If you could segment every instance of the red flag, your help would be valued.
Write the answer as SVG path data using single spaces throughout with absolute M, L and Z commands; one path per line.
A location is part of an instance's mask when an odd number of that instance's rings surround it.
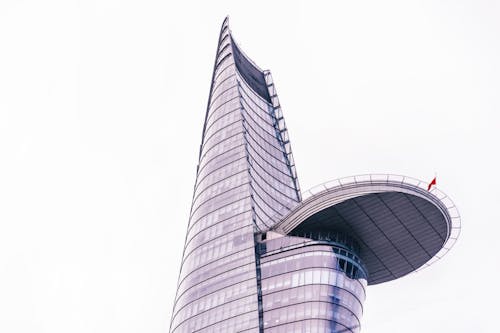
M 436 185 L 436 177 L 434 177 L 434 179 L 429 183 L 428 187 L 428 191 L 430 191 L 431 187 L 434 185 Z

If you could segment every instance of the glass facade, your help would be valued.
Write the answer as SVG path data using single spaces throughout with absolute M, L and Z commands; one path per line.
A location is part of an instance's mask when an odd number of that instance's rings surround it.
M 302 201 L 287 131 L 271 74 L 258 68 L 238 47 L 230 33 L 226 18 L 221 29 L 200 150 L 196 181 L 170 329 L 173 332 L 359 332 L 367 277 L 367 271 L 358 255 L 359 247 L 354 240 L 342 233 L 281 235 L 269 230 Z
M 262 312 L 259 303 L 258 259 L 256 255 L 255 234 L 266 230 L 285 212 L 301 200 L 286 132 L 270 74 L 259 69 L 239 50 L 230 33 L 226 19 L 221 30 L 205 122 L 189 223 L 171 324 L 170 332 L 258 332 L 262 330 Z
M 353 247 L 346 243 L 340 243 L 333 237 L 310 238 L 302 237 L 290 237 L 286 236 L 258 242 L 264 326 L 265 332 L 359 332 L 366 284 L 366 272 Z

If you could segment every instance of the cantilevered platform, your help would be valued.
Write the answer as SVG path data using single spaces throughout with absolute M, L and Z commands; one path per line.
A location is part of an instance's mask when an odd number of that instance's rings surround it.
M 392 175 L 364 175 L 345 178 L 323 184 L 304 193 L 304 200 L 272 228 L 279 233 L 290 235 L 305 236 L 316 233 L 342 232 L 356 239 L 360 246 L 359 255 L 368 271 L 368 284 L 376 284 L 396 279 L 411 272 L 427 266 L 440 259 L 452 246 L 460 233 L 460 216 L 453 202 L 443 193 L 434 187 L 428 192 L 427 183 L 408 177 Z

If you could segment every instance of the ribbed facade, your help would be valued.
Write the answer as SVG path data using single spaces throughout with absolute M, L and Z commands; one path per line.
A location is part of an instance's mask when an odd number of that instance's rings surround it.
M 195 187 L 181 269 L 171 325 L 171 332 L 259 332 L 262 322 L 262 312 L 259 307 L 258 259 L 256 255 L 254 235 L 262 230 L 266 230 L 285 213 L 301 200 L 285 125 L 270 73 L 260 70 L 241 52 L 231 36 L 226 18 L 221 29 L 204 127 Z

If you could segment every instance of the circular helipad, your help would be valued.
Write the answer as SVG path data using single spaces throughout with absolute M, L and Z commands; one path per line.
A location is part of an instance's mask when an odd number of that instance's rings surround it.
M 360 246 L 359 255 L 368 271 L 368 284 L 377 284 L 395 279 L 427 266 L 440 259 L 452 246 L 460 233 L 460 216 L 453 202 L 443 193 L 434 187 L 427 191 L 427 183 L 408 177 L 392 175 L 363 175 L 345 178 L 326 183 L 312 189 L 304 194 L 305 199 L 272 228 L 276 231 L 290 235 L 304 235 L 316 233 L 341 232 L 347 234 L 356 239 Z

